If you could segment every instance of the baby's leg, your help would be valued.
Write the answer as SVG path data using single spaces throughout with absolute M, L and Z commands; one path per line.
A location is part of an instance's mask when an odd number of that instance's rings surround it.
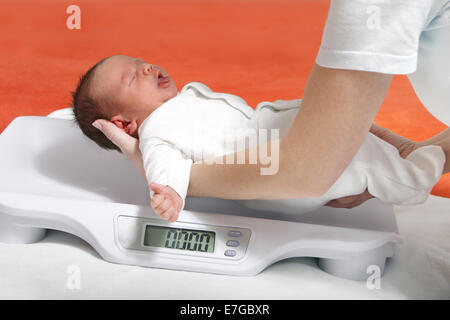
M 420 148 L 426 146 L 435 145 L 440 146 L 443 150 L 446 156 L 446 162 L 445 162 L 443 174 L 449 173 L 450 171 L 450 128 L 447 128 L 447 129 L 443 131 L 439 134 L 429 139 L 419 143 L 416 145 Z
M 346 170 L 356 173 L 358 172 L 365 176 L 368 190 L 372 195 L 385 202 L 406 205 L 422 203 L 426 200 L 433 186 L 440 179 L 446 159 L 446 154 L 440 146 L 436 145 L 424 145 L 417 148 L 404 159 L 400 155 L 397 148 L 376 136 L 370 132 L 350 165 Z

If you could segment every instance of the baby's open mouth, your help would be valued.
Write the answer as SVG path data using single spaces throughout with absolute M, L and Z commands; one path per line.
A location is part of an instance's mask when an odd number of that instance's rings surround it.
M 170 82 L 170 80 L 168 76 L 166 77 L 161 74 L 163 73 L 158 72 L 158 86 L 161 87 L 166 87 Z

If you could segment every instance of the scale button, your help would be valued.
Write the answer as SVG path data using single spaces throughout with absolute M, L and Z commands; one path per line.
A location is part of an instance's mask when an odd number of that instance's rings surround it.
M 228 236 L 233 237 L 238 237 L 242 236 L 242 232 L 240 231 L 235 230 L 231 230 L 228 232 Z
M 240 243 L 238 242 L 240 241 L 234 240 L 228 240 L 226 244 L 227 246 L 232 247 L 238 247 Z
M 224 253 L 225 256 L 233 257 L 236 256 L 236 251 L 234 250 L 226 250 Z

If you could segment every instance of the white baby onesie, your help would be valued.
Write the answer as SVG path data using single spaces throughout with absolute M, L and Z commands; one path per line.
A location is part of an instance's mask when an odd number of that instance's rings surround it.
M 292 124 L 301 105 L 301 100 L 279 100 L 272 102 L 260 102 L 254 111 L 243 99 L 234 95 L 214 92 L 202 83 L 193 82 L 184 86 L 180 93 L 156 109 L 139 127 L 139 146 L 142 152 L 147 181 L 170 186 L 177 192 L 184 201 L 188 188 L 191 165 L 195 162 L 205 162 L 215 157 L 236 152 L 254 145 L 249 140 L 247 145 L 230 143 L 248 137 L 249 133 L 262 129 L 278 129 L 280 139 Z M 289 213 L 302 213 L 314 210 L 333 199 L 361 193 L 367 188 L 372 195 L 387 203 L 400 204 L 415 204 L 425 202 L 432 188 L 442 174 L 445 158 L 443 150 L 437 146 L 430 146 L 417 149 L 405 159 L 401 158 L 396 148 L 370 133 L 347 168 L 324 196 L 317 198 L 311 198 L 272 200 L 251 200 L 239 201 L 242 205 L 256 209 Z

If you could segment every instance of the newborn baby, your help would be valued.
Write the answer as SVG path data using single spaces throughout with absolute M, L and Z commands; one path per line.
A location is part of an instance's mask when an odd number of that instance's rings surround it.
M 141 60 L 125 56 L 113 56 L 99 62 L 82 77 L 73 96 L 73 105 L 75 117 L 83 132 L 102 148 L 119 149 L 99 131 L 92 127 L 91 123 L 100 118 L 109 120 L 128 134 L 139 139 L 147 181 L 149 182 L 152 208 L 166 220 L 175 221 L 183 207 L 189 183 L 190 170 L 193 163 L 210 161 L 216 157 L 242 150 L 260 143 L 258 139 L 250 141 L 251 134 L 265 129 L 279 134 L 274 137 L 281 138 L 292 124 L 301 105 L 301 100 L 278 100 L 274 102 L 262 102 L 254 109 L 248 106 L 245 101 L 235 95 L 213 92 L 206 86 L 197 82 L 188 83 L 179 93 L 170 75 L 161 67 L 149 64 Z M 257 209 L 289 213 L 302 213 L 316 209 L 333 199 L 362 193 L 367 188 L 372 195 L 385 202 L 396 204 L 413 204 L 425 201 L 431 189 L 441 176 L 446 157 L 440 146 L 428 146 L 417 149 L 405 159 L 401 158 L 396 148 L 369 132 L 360 149 L 344 172 L 325 195 L 319 198 L 311 198 L 276 200 L 251 200 L 239 201 L 245 206 Z M 276 174 L 276 169 L 270 174 Z

